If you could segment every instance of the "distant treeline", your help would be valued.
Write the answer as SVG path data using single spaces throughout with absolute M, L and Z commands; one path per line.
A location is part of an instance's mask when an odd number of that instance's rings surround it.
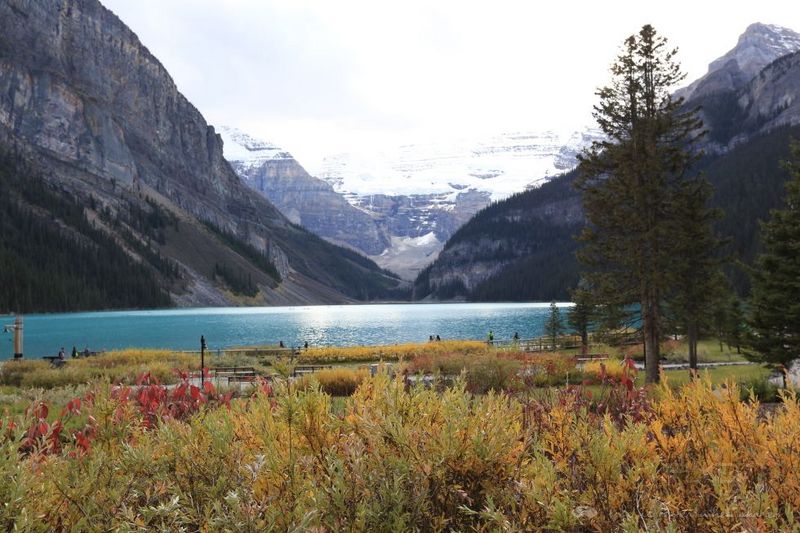
M 583 221 L 565 224 L 552 222 L 560 216 L 556 208 L 551 220 L 540 214 L 548 206 L 556 206 L 571 200 L 579 203 L 579 194 L 570 186 L 576 175 L 572 172 L 557 178 L 539 188 L 523 192 L 485 208 L 450 238 L 438 260 L 422 271 L 415 282 L 414 297 L 419 299 L 432 295 L 440 299 L 459 298 L 480 301 L 542 301 L 567 299 L 578 281 L 578 263 L 574 255 L 577 245 L 572 236 L 579 234 Z M 696 172 L 702 172 L 715 188 L 711 205 L 723 209 L 724 217 L 716 224 L 720 235 L 730 240 L 726 250 L 733 260 L 726 270 L 733 286 L 740 295 L 749 294 L 749 278 L 740 266 L 751 264 L 760 249 L 759 222 L 768 219 L 770 210 L 783 206 L 784 185 L 789 175 L 781 163 L 789 158 L 789 146 L 791 138 L 800 138 L 800 127 L 785 127 L 753 138 L 720 156 L 706 156 L 696 165 Z M 469 261 L 494 261 L 506 265 L 496 274 L 469 291 L 462 283 L 452 282 L 432 287 L 430 280 L 432 273 L 465 264 Z

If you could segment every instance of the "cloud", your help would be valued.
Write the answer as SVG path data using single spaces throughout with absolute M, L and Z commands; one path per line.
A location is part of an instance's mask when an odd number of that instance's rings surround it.
M 212 123 L 234 125 L 262 135 L 312 160 L 352 144 L 387 143 L 401 137 L 409 139 L 520 129 L 557 129 L 589 123 L 595 88 L 607 81 L 607 69 L 624 37 L 650 22 L 682 50 L 680 58 L 691 79 L 703 75 L 709 62 L 731 48 L 745 27 L 753 21 L 774 22 L 800 29 L 800 10 L 788 13 L 784 0 L 764 0 L 734 9 L 727 3 L 678 0 L 669 3 L 622 0 L 603 2 L 550 2 L 442 0 L 406 0 L 402 2 L 295 0 L 288 2 L 245 0 L 105 0 L 105 4 L 123 19 L 170 71 L 179 87 Z

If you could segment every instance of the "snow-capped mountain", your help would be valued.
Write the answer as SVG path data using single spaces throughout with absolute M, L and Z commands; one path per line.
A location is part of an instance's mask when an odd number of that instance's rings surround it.
M 477 212 L 491 203 L 540 184 L 575 166 L 578 152 L 600 136 L 597 132 L 520 132 L 442 143 L 403 145 L 373 153 L 355 152 L 328 156 L 313 173 L 322 179 L 313 178 L 285 151 L 270 143 L 257 140 L 237 130 L 222 128 L 225 156 L 245 182 L 271 200 L 286 216 L 331 241 L 346 244 L 363 252 L 379 264 L 409 279 L 436 257 L 448 238 Z
M 284 160 L 294 160 L 290 153 L 267 141 L 257 139 L 237 129 L 225 126 L 221 126 L 218 131 L 224 143 L 226 159 L 230 162 L 236 162 L 244 168 L 254 168 L 262 165 L 265 161 Z
M 745 32 L 741 34 L 735 47 L 709 64 L 708 73 L 677 92 L 675 96 L 682 96 L 688 99 L 695 99 L 722 92 L 739 89 L 751 80 L 765 67 L 776 59 L 800 50 L 800 34 L 790 29 L 775 25 L 755 23 L 747 27 Z
M 371 214 L 351 205 L 325 181 L 312 177 L 293 157 L 290 153 L 270 143 L 256 139 L 236 129 L 223 127 L 219 131 L 223 140 L 224 154 L 234 170 L 246 184 L 267 198 L 290 220 L 333 242 L 354 248 L 368 255 L 381 254 L 389 244 L 389 238 L 382 232 Z
M 403 196 L 433 195 L 452 205 L 458 194 L 464 191 L 476 191 L 487 194 L 492 201 L 499 200 L 538 184 L 573 167 L 577 152 L 598 137 L 595 132 L 560 132 L 549 131 L 508 133 L 485 138 L 460 140 L 448 143 L 404 145 L 378 153 L 363 153 L 355 152 L 334 155 L 324 159 L 320 168 L 311 170 L 315 175 L 328 182 L 356 205 L 366 205 L 372 195 Z

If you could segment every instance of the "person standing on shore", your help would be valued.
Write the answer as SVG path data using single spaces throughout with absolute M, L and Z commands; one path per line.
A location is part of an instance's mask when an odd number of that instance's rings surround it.
M 78 357 L 78 352 L 76 346 L 73 346 L 71 354 L 71 358 L 74 359 Z

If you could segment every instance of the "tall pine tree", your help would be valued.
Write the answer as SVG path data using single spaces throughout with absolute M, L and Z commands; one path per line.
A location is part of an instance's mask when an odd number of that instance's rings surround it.
M 589 336 L 589 330 L 593 322 L 595 313 L 595 309 L 587 295 L 585 283 L 579 282 L 578 286 L 572 293 L 572 299 L 575 304 L 568 313 L 567 318 L 568 325 L 581 337 L 581 351 L 582 355 L 588 354 Z
M 678 190 L 673 201 L 673 224 L 672 235 L 674 247 L 669 275 L 670 289 L 668 304 L 674 320 L 686 334 L 690 372 L 695 377 L 698 366 L 697 346 L 701 329 L 711 326 L 716 304 L 725 298 L 727 283 L 721 268 L 723 259 L 719 251 L 723 242 L 715 233 L 712 224 L 723 216 L 721 211 L 707 207 L 713 191 L 710 185 L 702 176 L 695 176 L 686 180 Z
M 556 350 L 558 338 L 563 334 L 564 328 L 560 312 L 555 302 L 551 302 L 550 307 L 550 314 L 545 324 L 544 331 L 545 329 L 545 335 L 550 339 L 551 349 Z
M 685 78 L 674 58 L 677 51 L 668 47 L 666 39 L 658 35 L 653 26 L 645 25 L 638 34 L 627 38 L 620 54 L 611 67 L 612 83 L 598 91 L 599 103 L 595 106 L 594 116 L 608 139 L 595 145 L 581 157 L 580 173 L 575 185 L 582 193 L 583 206 L 588 223 L 580 238 L 584 245 L 577 255 L 586 270 L 585 275 L 596 303 L 617 308 L 638 302 L 646 356 L 646 380 L 651 383 L 659 381 L 659 371 L 662 301 L 669 290 L 669 269 L 674 256 L 675 200 L 685 174 L 695 159 L 690 147 L 702 125 L 694 113 L 681 111 L 682 99 L 673 100 L 669 91 Z
M 792 149 L 793 159 L 787 164 L 792 176 L 786 185 L 787 194 L 784 209 L 772 211 L 771 220 L 761 225 L 763 250 L 752 272 L 752 286 L 749 323 L 751 330 L 747 340 L 752 351 L 750 357 L 774 366 L 788 367 L 792 362 L 800 357 L 800 143 L 794 143 Z M 783 383 L 786 387 L 786 375 L 784 371 Z

